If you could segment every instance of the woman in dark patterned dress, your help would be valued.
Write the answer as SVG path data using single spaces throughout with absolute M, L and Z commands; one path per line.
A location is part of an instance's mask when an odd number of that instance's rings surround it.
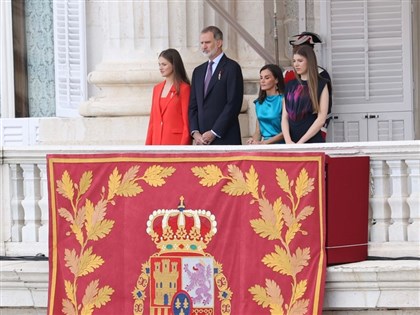
M 322 136 L 321 129 L 325 123 L 328 111 L 329 97 L 327 80 L 319 76 L 316 56 L 312 48 L 306 45 L 297 48 L 293 56 L 293 66 L 295 73 L 296 79 L 288 82 L 285 88 L 285 96 L 283 101 L 282 122 L 282 130 L 286 144 L 297 143 L 320 143 L 325 141 Z

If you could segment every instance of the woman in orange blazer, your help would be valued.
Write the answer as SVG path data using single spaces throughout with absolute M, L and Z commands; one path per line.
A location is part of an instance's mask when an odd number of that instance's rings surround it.
M 189 131 L 188 122 L 188 108 L 190 93 L 190 83 L 181 57 L 177 50 L 173 49 L 168 49 L 161 52 L 159 56 L 159 69 L 165 80 L 154 87 L 150 117 L 146 141 L 146 145 L 189 145 L 192 141 Z

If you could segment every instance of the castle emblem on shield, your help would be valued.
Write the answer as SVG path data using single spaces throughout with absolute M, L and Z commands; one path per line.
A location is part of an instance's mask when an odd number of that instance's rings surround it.
M 151 256 L 147 262 L 142 265 L 142 271 L 137 281 L 136 286 L 132 293 L 134 300 L 133 314 L 137 315 L 144 314 L 145 309 L 144 305 L 147 294 L 149 299 L 151 315 L 212 315 L 216 314 L 229 315 L 231 311 L 231 300 L 232 294 L 220 263 L 216 262 L 212 256 L 204 251 L 217 231 L 217 223 L 214 216 L 210 211 L 186 209 L 184 203 L 184 198 L 181 196 L 179 205 L 177 209 L 156 210 L 151 214 L 147 223 L 147 232 L 157 246 L 158 252 Z M 145 292 L 149 286 L 148 293 Z

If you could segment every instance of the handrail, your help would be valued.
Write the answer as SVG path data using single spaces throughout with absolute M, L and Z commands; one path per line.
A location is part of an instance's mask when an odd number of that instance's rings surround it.
M 208 4 L 228 22 L 228 24 L 232 26 L 242 37 L 266 62 L 276 64 L 275 58 L 263 47 L 255 40 L 253 36 L 240 25 L 223 7 L 214 0 L 205 0 Z

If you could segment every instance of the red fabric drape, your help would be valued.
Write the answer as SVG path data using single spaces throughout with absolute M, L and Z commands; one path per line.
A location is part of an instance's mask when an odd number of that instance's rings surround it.
M 243 315 L 266 314 L 321 314 L 323 296 L 326 259 L 325 255 L 324 154 L 237 153 L 132 154 L 86 155 L 51 155 L 47 156 L 50 206 L 50 283 L 48 314 L 183 314 L 222 314 Z

